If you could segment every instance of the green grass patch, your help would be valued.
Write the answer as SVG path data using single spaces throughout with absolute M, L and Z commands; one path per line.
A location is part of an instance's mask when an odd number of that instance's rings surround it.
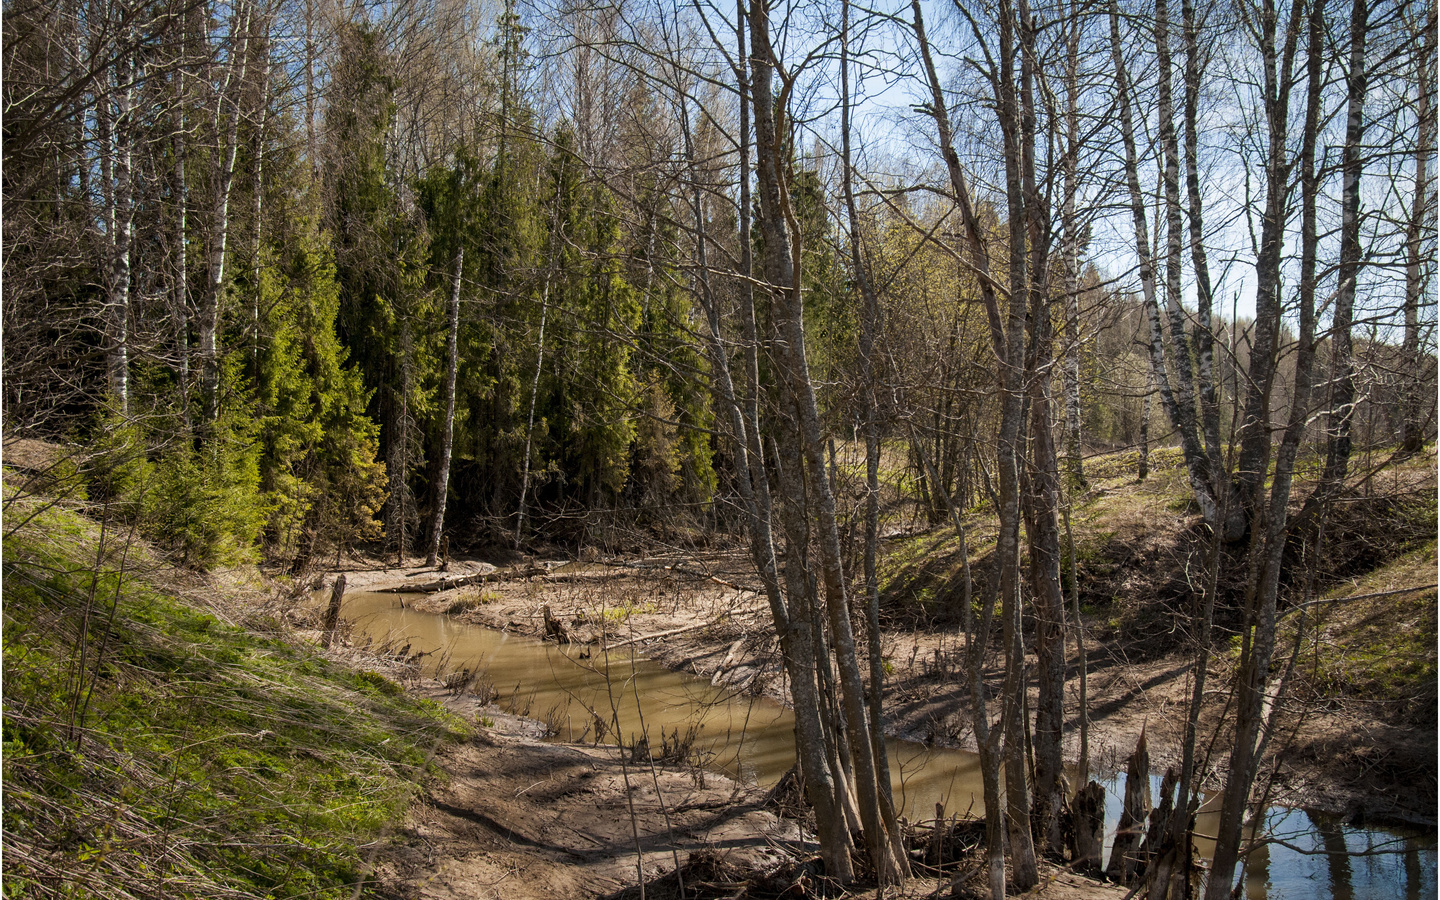
M 1434 584 L 1436 579 L 1436 542 L 1404 555 L 1354 581 L 1330 589 L 1308 622 L 1314 636 L 1310 651 L 1301 660 L 1300 674 L 1324 697 L 1351 697 L 1386 703 L 1402 718 L 1415 726 L 1434 726 L 1437 690 L 1437 595 L 1434 589 L 1384 596 L 1367 596 Z M 1287 631 L 1293 635 L 1294 622 L 1287 622 Z
M 623 625 L 633 616 L 654 614 L 660 610 L 654 601 L 640 601 L 627 597 L 616 604 L 590 610 L 582 610 L 579 616 L 586 621 L 603 627 Z
M 4 875 L 6 897 L 172 896 L 177 897 L 348 897 L 364 878 L 361 847 L 402 814 L 436 747 L 461 736 L 464 725 L 434 704 L 413 699 L 385 677 L 330 664 L 310 648 L 235 626 L 164 588 L 177 573 L 107 534 L 110 552 L 97 554 L 97 527 L 77 515 L 52 508 L 4 539 Z
M 1085 463 L 1085 474 L 1088 480 L 1105 480 L 1119 478 L 1136 479 L 1141 455 L 1139 450 L 1127 450 L 1087 459 Z M 1149 451 L 1147 462 L 1151 474 L 1181 468 L 1184 464 L 1183 451 L 1177 447 L 1156 447 Z

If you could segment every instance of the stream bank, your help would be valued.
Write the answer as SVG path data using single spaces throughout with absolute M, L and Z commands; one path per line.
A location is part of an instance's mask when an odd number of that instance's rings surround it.
M 542 724 L 432 683 L 412 689 L 481 726 L 472 742 L 446 749 L 434 761 L 447 774 L 415 801 L 403 825 L 378 850 L 371 867 L 384 896 L 417 900 L 552 900 L 559 898 L 634 898 L 643 882 L 647 899 L 679 896 L 674 872 L 680 867 L 689 898 L 735 896 L 804 898 L 821 895 L 822 881 L 811 862 L 814 849 L 792 820 L 781 818 L 764 806 L 765 791 L 701 769 L 638 761 L 614 746 L 544 741 Z M 1046 864 L 1038 896 L 1054 900 L 1121 900 L 1127 891 Z M 885 897 L 916 900 L 948 890 L 950 879 L 919 875 L 900 889 L 886 889 Z M 846 896 L 872 897 L 875 889 L 856 888 Z
M 458 680 L 455 702 L 472 704 L 498 695 L 504 705 L 546 718 L 548 732 L 582 741 L 595 739 L 587 724 L 592 712 L 640 705 L 639 697 L 669 691 L 678 707 L 704 708 L 699 720 L 720 731 L 733 730 L 724 713 L 715 721 L 715 692 L 752 709 L 757 695 L 780 693 L 784 686 L 768 674 L 763 624 L 750 633 L 739 622 L 753 621 L 759 610 L 717 603 L 713 595 L 688 604 L 678 576 L 738 590 L 734 581 L 687 566 L 648 563 L 526 565 L 517 578 L 502 570 L 488 581 L 430 595 L 358 594 L 353 597 L 357 639 L 443 652 L 422 661 L 445 672 L 474 668 Z M 1350 896 L 1346 891 L 1393 890 L 1395 896 L 1420 897 L 1433 890 L 1434 840 L 1422 833 L 1358 827 L 1355 821 L 1276 807 L 1266 816 L 1270 834 L 1289 844 L 1266 848 L 1246 885 L 1248 897 Z M 1326 894 L 1313 893 L 1335 873 L 1317 873 L 1308 846 L 1332 850 L 1343 841 L 1350 852 L 1371 853 L 1378 844 L 1391 847 Z M 913 800 L 940 771 L 959 771 L 930 757 L 951 755 L 931 736 L 931 748 L 913 743 L 907 800 Z M 628 688 L 617 693 L 573 683 L 537 688 L 543 671 L 550 677 L 590 670 L 593 677 L 618 664 Z M 915 651 L 905 663 L 939 686 L 954 678 L 944 670 L 953 648 L 940 647 L 929 660 Z M 681 711 L 663 720 L 653 708 L 637 723 L 652 739 L 694 714 Z M 359 586 L 412 585 L 434 576 L 418 570 L 402 581 L 380 572 L 356 573 Z M 963 812 L 968 792 L 952 773 L 938 778 L 954 812 Z M 654 658 L 680 652 L 669 677 L 652 660 L 634 659 L 641 650 Z M 566 648 L 538 641 L 548 626 L 576 640 Z M 745 771 L 747 784 L 758 776 L 773 780 L 779 771 L 771 760 L 763 771 Z M 622 726 L 621 742 L 634 746 L 636 722 Z M 720 616 L 696 622 L 693 611 L 707 605 Z M 712 752 L 708 762 L 735 770 Z M 1150 734 L 1164 734 L 1153 719 L 1148 724 Z M 585 753 L 617 751 L 584 745 Z M 756 747 L 774 742 L 761 732 Z M 703 860 L 689 871 L 709 872 Z M 911 809 L 912 821 L 930 818 Z M 761 757 L 785 755 L 765 749 Z M 473 711 L 483 722 L 491 713 Z M 578 722 L 570 705 L 578 701 Z M 1167 676 L 1183 681 L 1182 671 Z M 601 740 L 614 741 L 613 730 Z
M 703 554 L 608 561 L 528 561 L 499 568 L 479 561 L 456 562 L 446 574 L 417 564 L 395 569 L 357 564 L 346 571 L 350 591 L 407 590 L 443 577 L 476 581 L 409 600 L 419 610 L 448 614 L 453 620 L 535 637 L 545 637 L 545 609 L 577 641 L 631 648 L 671 669 L 771 697 L 782 704 L 788 701 L 765 599 L 755 591 L 746 557 L 740 552 L 709 551 Z M 1359 704 L 1330 703 L 1303 711 L 1290 747 L 1282 745 L 1270 794 L 1273 803 L 1311 809 L 1349 821 L 1406 825 L 1434 831 L 1436 825 L 1434 735 L 1414 735 Z M 1183 654 L 1130 662 L 1104 656 L 1091 641 L 1089 687 L 1091 769 L 1108 776 L 1120 772 L 1142 731 L 1146 734 L 1154 772 L 1178 764 L 1193 661 Z M 975 750 L 968 708 L 959 680 L 964 639 L 953 630 L 912 628 L 885 632 L 881 638 L 887 663 L 887 733 L 933 746 Z M 1224 710 L 1224 694 L 1217 689 L 1202 713 L 1202 734 L 1215 727 Z M 1210 668 L 1211 685 L 1225 685 L 1230 675 L 1228 657 L 1217 655 Z M 1067 757 L 1079 757 L 1079 722 L 1073 715 L 1066 722 Z M 1209 768 L 1211 789 L 1223 783 L 1225 759 L 1216 753 Z M 1070 647 L 1071 692 L 1077 659 Z

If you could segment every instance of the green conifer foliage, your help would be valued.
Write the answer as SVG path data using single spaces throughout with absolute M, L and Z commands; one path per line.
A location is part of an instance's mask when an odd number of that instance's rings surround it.
M 860 303 L 845 287 L 846 276 L 835 252 L 835 234 L 826 209 L 823 185 L 816 170 L 808 169 L 796 172 L 792 189 L 792 202 L 800 227 L 804 257 L 802 272 L 807 355 L 818 386 L 834 385 L 847 380 L 846 372 L 858 370 L 857 353 L 859 325 L 856 313 Z M 849 421 L 840 421 L 855 411 L 846 398 L 834 396 L 835 392 L 822 389 L 818 397 L 822 413 L 833 427 L 849 434 Z
M 466 271 L 474 286 L 474 315 L 461 314 L 459 400 L 455 438 L 455 490 L 464 494 L 467 506 L 500 524 L 517 509 L 532 383 L 540 344 L 541 305 L 547 279 L 551 277 L 550 262 L 541 256 L 544 228 L 535 184 L 539 181 L 544 158 L 540 146 L 523 128 L 506 128 L 482 188 L 475 217 L 474 250 L 466 252 Z M 549 423 L 537 418 L 536 433 L 544 435 Z M 522 109 L 509 115 L 528 122 L 528 113 Z M 500 529 L 508 532 L 513 520 Z
M 423 422 L 430 413 L 435 360 L 435 300 L 426 287 L 428 237 L 416 221 L 416 211 L 402 203 L 396 177 L 388 165 L 386 139 L 395 106 L 392 64 L 373 29 L 358 25 L 344 27 L 330 90 L 345 101 L 332 104 L 327 119 L 330 143 L 325 181 L 340 297 L 337 331 L 372 393 L 370 412 L 381 427 L 380 440 L 389 480 L 384 517 L 386 540 L 391 549 L 408 550 L 418 522 L 412 480 L 422 458 Z
M 705 387 L 709 363 L 692 334 L 696 316 L 691 297 L 683 288 L 685 281 L 673 252 L 679 245 L 675 225 L 652 216 L 653 226 L 635 237 L 635 272 L 631 277 L 641 290 L 641 320 L 635 339 L 634 363 L 641 399 L 632 464 L 630 495 L 646 511 L 682 508 L 697 510 L 712 499 L 717 484 L 711 436 L 714 421 Z M 652 191 L 642 203 L 646 206 L 662 202 Z
M 618 497 L 628 479 L 630 450 L 635 434 L 635 416 L 638 387 L 631 363 L 631 338 L 640 325 L 640 306 L 635 289 L 624 276 L 621 255 L 620 230 L 613 197 L 602 185 L 581 182 L 578 165 L 570 153 L 571 136 L 561 129 L 550 164 L 554 233 L 549 243 L 559 272 L 551 297 L 558 309 L 555 364 L 549 408 L 552 418 L 551 438 L 559 443 L 558 457 L 570 489 L 569 496 L 589 506 Z
M 334 264 L 326 242 L 312 224 L 300 228 L 283 246 L 269 250 L 260 285 L 268 338 L 261 353 L 258 393 L 261 453 L 261 487 L 269 512 L 264 535 L 273 552 L 303 564 L 317 547 L 344 547 L 379 536 L 379 522 L 374 518 L 385 498 L 385 467 L 377 460 L 379 427 L 364 413 L 370 397 L 355 366 L 346 365 L 348 355 L 336 336 L 335 323 L 340 304 Z
M 146 495 L 144 530 L 153 541 L 175 554 L 181 564 L 205 569 L 255 560 L 257 539 L 267 508 L 257 500 L 258 466 L 249 438 L 254 428 L 249 420 L 223 411 L 214 435 L 199 452 L 185 444 L 178 445 L 156 465 L 153 487 Z

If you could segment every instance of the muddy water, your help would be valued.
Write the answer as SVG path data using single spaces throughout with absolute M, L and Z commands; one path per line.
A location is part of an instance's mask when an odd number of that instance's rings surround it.
M 477 684 L 492 686 L 502 707 L 546 722 L 561 740 L 617 742 L 629 746 L 645 739 L 657 756 L 665 743 L 689 742 L 689 758 L 765 787 L 771 785 L 793 765 L 793 718 L 788 710 L 764 698 L 663 667 L 641 656 L 634 646 L 587 658 L 588 648 L 558 646 L 403 608 L 397 594 L 347 594 L 343 615 L 361 634 L 424 651 L 430 672 L 468 670 L 478 673 Z M 1267 813 L 1267 832 L 1285 842 L 1266 845 L 1252 855 L 1245 895 L 1250 900 L 1361 900 L 1435 898 L 1437 854 L 1435 834 L 1351 827 L 1299 810 L 1276 807 Z M 895 797 L 911 820 L 932 818 L 938 801 L 950 812 L 979 814 L 984 810 L 976 755 L 891 739 L 889 748 Z M 1106 784 L 1109 828 L 1118 820 L 1120 785 Z M 1203 810 L 1197 829 L 1205 833 L 1208 819 Z

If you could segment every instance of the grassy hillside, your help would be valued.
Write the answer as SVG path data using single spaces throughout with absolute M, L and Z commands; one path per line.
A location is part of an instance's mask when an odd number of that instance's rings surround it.
M 1135 452 L 1099 457 L 1087 462 L 1088 490 L 1074 497 L 1071 514 L 1080 598 L 1089 633 L 1129 660 L 1154 658 L 1190 646 L 1183 626 L 1199 598 L 1210 540 L 1194 506 L 1178 449 L 1152 451 L 1149 477 L 1142 483 L 1135 478 Z M 1317 539 L 1314 528 L 1296 527 L 1286 554 L 1287 571 L 1282 577 L 1282 610 L 1312 597 L 1336 597 L 1436 584 L 1435 566 L 1403 562 L 1433 549 L 1436 536 L 1436 458 L 1433 451 L 1381 467 L 1353 480 L 1346 495 L 1325 516 L 1319 560 L 1306 543 Z M 882 592 L 893 619 L 952 625 L 959 623 L 962 573 L 959 541 L 951 527 L 943 526 L 888 542 L 882 566 Z M 1435 644 L 1434 592 L 1378 599 L 1365 608 L 1370 621 L 1402 625 L 1407 640 Z M 1215 613 L 1220 640 L 1237 624 L 1245 587 L 1247 544 L 1227 546 Z M 977 600 L 990 571 L 996 525 L 987 505 L 966 515 L 972 579 Z M 1292 510 L 1298 512 L 1312 487 L 1297 484 Z M 1068 602 L 1071 586 L 1068 558 L 1062 573 Z M 1428 618 L 1416 610 L 1429 609 Z
M 12 501 L 6 510 L 3 555 L 3 681 L 4 887 L 6 897 L 349 897 L 364 877 L 365 846 L 403 812 L 438 743 L 457 737 L 463 725 L 434 706 L 413 699 L 384 677 L 327 663 L 314 649 L 287 641 L 264 621 L 251 621 L 214 588 L 167 566 L 119 533 L 72 512 Z

